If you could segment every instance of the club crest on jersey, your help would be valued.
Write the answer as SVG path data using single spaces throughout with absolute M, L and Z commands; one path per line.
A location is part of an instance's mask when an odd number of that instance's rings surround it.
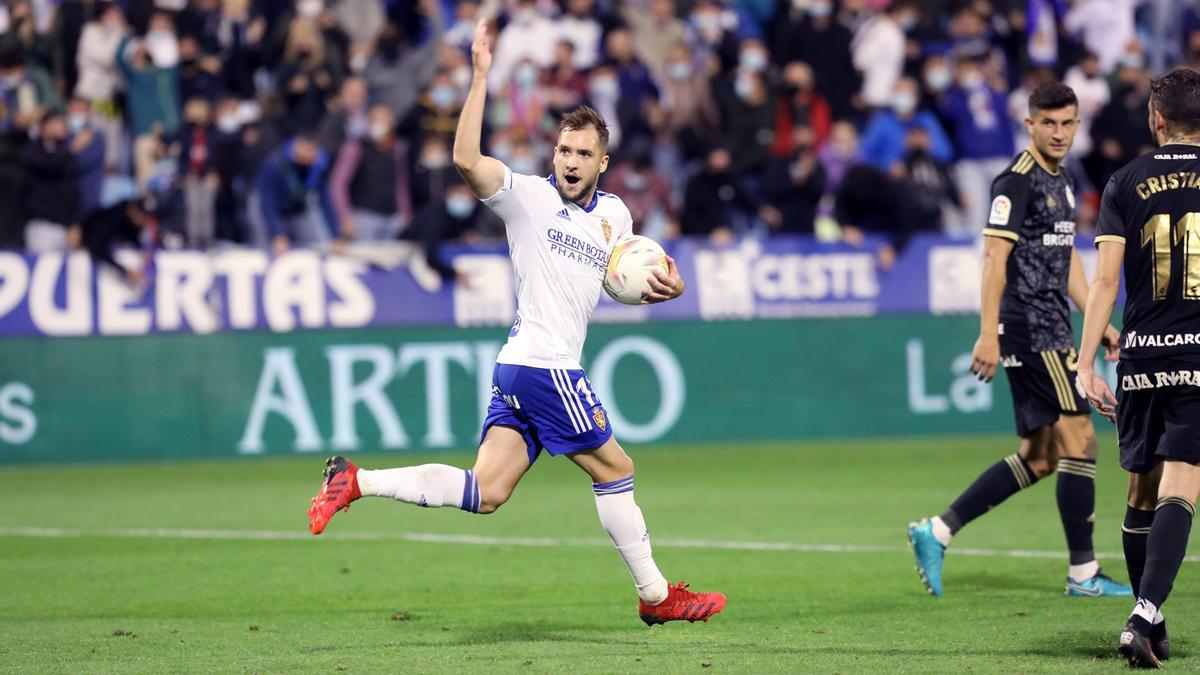
M 607 218 L 602 218 L 600 223 L 606 244 L 610 243 L 612 230 L 609 222 Z
M 1072 189 L 1068 185 L 1065 188 L 1065 193 L 1067 202 L 1070 208 L 1074 209 L 1076 206 L 1075 200 Z
M 1009 223 L 1012 204 L 1010 199 L 1003 195 L 999 195 L 994 198 L 991 207 L 988 223 L 992 225 L 998 225 L 1003 226 Z
M 594 421 L 601 431 L 606 430 L 607 422 L 603 409 L 598 405 L 593 408 L 592 415 Z

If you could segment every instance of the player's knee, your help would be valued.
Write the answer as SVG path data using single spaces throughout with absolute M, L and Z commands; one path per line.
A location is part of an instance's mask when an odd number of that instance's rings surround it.
M 1044 478 L 1055 472 L 1057 468 L 1057 459 L 1046 457 L 1037 457 L 1035 458 L 1026 458 L 1026 463 L 1038 479 Z

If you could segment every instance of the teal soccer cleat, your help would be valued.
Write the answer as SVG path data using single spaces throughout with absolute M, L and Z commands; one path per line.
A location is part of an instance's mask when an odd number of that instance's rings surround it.
M 932 523 L 928 518 L 920 521 L 909 523 L 907 530 L 908 540 L 916 559 L 916 569 L 921 580 L 931 595 L 938 597 L 943 596 L 941 573 L 945 552 L 945 548 L 934 536 L 932 530 Z
M 1133 595 L 1132 587 L 1120 583 L 1100 572 L 1085 581 L 1077 581 L 1067 576 L 1065 587 L 1065 595 L 1073 597 L 1106 597 L 1123 596 L 1128 597 Z

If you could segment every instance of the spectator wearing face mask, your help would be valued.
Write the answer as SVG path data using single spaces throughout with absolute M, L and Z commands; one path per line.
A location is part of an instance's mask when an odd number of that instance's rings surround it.
M 222 0 L 219 14 L 205 23 L 201 36 L 201 44 L 206 52 L 217 58 L 222 65 L 223 91 L 241 99 L 253 99 L 255 94 L 253 74 L 261 59 L 260 49 L 267 26 L 266 19 L 260 16 L 251 17 L 250 0 Z
M 1098 58 L 1091 54 L 1085 54 L 1076 65 L 1068 69 L 1062 81 L 1075 92 L 1079 103 L 1079 126 L 1069 152 L 1072 157 L 1083 158 L 1089 155 L 1094 147 L 1091 136 L 1091 129 L 1093 121 L 1110 99 L 1112 94 L 1109 84 L 1100 71 Z
M 605 40 L 605 55 L 611 65 L 616 69 L 621 97 L 628 100 L 637 109 L 644 110 L 647 104 L 657 101 L 659 94 L 650 70 L 637 56 L 634 50 L 630 31 L 626 28 L 620 27 L 610 30 Z
M 571 42 L 561 39 L 556 47 L 554 64 L 546 74 L 544 87 L 549 112 L 555 119 L 581 105 L 587 90 L 587 80 L 575 63 L 573 58 L 574 48 Z
M 338 231 L 337 215 L 330 197 L 327 183 L 328 157 L 313 138 L 301 135 L 290 140 L 269 156 L 257 173 L 254 192 L 250 199 L 251 243 L 262 248 L 269 244 L 275 255 L 281 255 L 295 245 L 318 245 L 327 243 Z
M 30 141 L 25 150 L 23 160 L 25 176 L 24 193 L 25 212 L 28 219 L 25 229 L 25 248 L 34 253 L 63 250 L 77 247 L 80 241 L 79 222 L 79 195 L 76 160 L 67 141 L 67 127 L 65 118 L 61 112 L 50 112 L 45 114 L 39 125 L 37 138 Z
M 75 96 L 68 104 L 67 114 L 68 144 L 75 157 L 78 180 L 79 212 L 83 217 L 100 206 L 101 196 L 106 173 L 106 138 L 94 128 L 91 122 L 93 116 L 89 102 Z
M 207 100 L 198 98 L 187 101 L 184 110 L 185 125 L 180 135 L 180 172 L 182 183 L 184 206 L 184 227 L 186 239 L 190 246 L 209 247 L 216 240 L 216 197 L 221 183 L 216 168 L 216 159 L 219 152 L 220 134 L 213 128 L 211 107 Z
M 121 116 L 116 104 L 116 95 L 121 85 L 121 76 L 116 59 L 118 45 L 128 32 L 120 7 L 114 3 L 97 3 L 97 18 L 83 26 L 77 52 L 78 79 L 74 91 L 75 95 L 91 102 L 95 113 L 93 123 L 96 129 L 104 135 L 108 154 L 106 160 L 109 165 L 116 166 L 121 158 Z
M 709 150 L 704 169 L 688 179 L 679 226 L 682 235 L 706 236 L 716 244 L 727 244 L 733 240 L 734 233 L 747 230 L 752 216 L 761 209 L 749 196 L 731 171 L 732 157 L 728 149 L 720 146 Z
M 813 72 L 807 64 L 800 62 L 791 62 L 783 70 L 782 94 L 778 102 L 775 121 L 775 140 L 770 153 L 775 156 L 787 156 L 793 151 L 792 143 L 798 137 L 793 131 L 806 128 L 811 135 L 811 143 L 814 148 L 819 148 L 828 140 L 833 122 L 832 114 L 829 104 L 814 88 Z
M 947 228 L 946 214 L 957 209 L 961 201 L 959 190 L 947 164 L 934 158 L 930 152 L 931 140 L 929 133 L 923 128 L 915 127 L 906 134 L 906 152 L 902 168 L 894 177 L 899 183 L 901 204 L 905 204 L 906 215 L 901 216 L 909 225 L 897 234 L 894 243 L 897 249 L 903 249 L 911 236 L 917 231 L 940 231 L 945 230 L 955 233 L 955 228 Z M 971 221 L 975 226 L 974 230 L 966 228 L 956 232 L 962 234 L 977 232 L 981 226 Z
M 327 113 L 322 120 L 317 132 L 317 138 L 323 149 L 331 155 L 335 155 L 344 142 L 361 137 L 367 131 L 367 89 L 365 81 L 358 77 L 348 77 L 342 85 L 336 108 Z
M 631 159 L 606 174 L 605 183 L 620 194 L 632 217 L 635 234 L 641 234 L 656 239 L 674 236 L 678 227 L 671 201 L 671 186 L 664 176 L 654 171 L 649 151 L 637 151 Z
M 421 211 L 427 204 L 443 195 L 447 185 L 457 173 L 450 161 L 450 146 L 447 140 L 439 135 L 433 135 L 425 138 L 422 142 L 410 175 L 410 190 L 413 213 Z
M 419 3 L 417 7 L 426 21 L 428 35 L 423 42 L 413 43 L 397 24 L 389 24 L 380 35 L 375 49 L 360 74 L 367 83 L 369 101 L 388 103 L 398 119 L 403 120 L 411 115 L 421 93 L 427 89 L 428 84 L 438 69 L 437 51 L 445 28 L 445 23 L 440 11 L 429 11 L 429 3 Z
M 732 170 L 735 174 L 743 176 L 762 169 L 774 140 L 775 118 L 776 107 L 763 75 L 766 57 L 765 48 L 756 40 L 748 40 L 743 50 L 742 66 L 720 82 L 716 97 L 722 123 L 721 137 L 723 143 L 730 151 L 733 161 Z
M 779 212 L 779 217 L 771 224 L 773 231 L 802 234 L 813 234 L 818 205 L 825 191 L 826 175 L 815 150 L 815 133 L 807 127 L 797 126 L 790 133 L 789 151 L 787 155 L 773 157 L 768 164 L 766 176 L 766 191 L 770 204 Z
M 180 57 L 180 67 L 179 72 L 180 94 L 183 100 L 200 99 L 213 103 L 224 88 L 223 66 L 221 61 L 216 57 L 203 53 L 196 38 L 189 36 L 184 36 L 179 39 Z
M 863 162 L 859 147 L 859 141 L 857 131 L 853 124 L 847 121 L 839 121 L 833 125 L 829 142 L 817 152 L 827 178 L 826 192 L 835 193 L 838 189 L 845 175 L 854 167 Z
M 877 169 L 886 173 L 903 160 L 905 153 L 905 137 L 909 130 L 915 127 L 923 128 L 929 133 L 931 141 L 930 153 L 939 161 L 948 162 L 953 158 L 953 148 L 935 115 L 931 111 L 918 109 L 918 92 L 916 82 L 910 78 L 902 78 L 896 84 L 890 98 L 891 104 L 890 108 L 877 111 L 872 116 L 863 134 L 860 145 L 862 156 Z
M 181 107 L 179 83 L 179 48 L 170 14 L 157 12 L 151 16 L 147 33 L 143 39 L 134 40 L 127 37 L 120 42 L 117 51 L 117 59 L 127 85 L 126 119 L 133 142 L 133 154 L 135 179 L 138 187 L 144 187 L 154 170 L 155 162 L 153 154 L 160 136 L 173 136 L 179 128 Z
M 854 35 L 851 47 L 854 65 L 862 74 L 863 83 L 860 95 L 863 104 L 871 108 L 886 108 L 891 101 L 894 87 L 901 76 L 905 60 L 905 33 L 917 24 L 919 10 L 913 0 L 896 0 L 883 12 L 865 22 Z
M 1099 112 L 1091 128 L 1095 151 L 1085 164 L 1094 185 L 1106 185 L 1111 174 L 1138 156 L 1156 146 L 1146 122 L 1149 94 L 1149 83 L 1144 68 L 1144 59 L 1138 53 L 1130 53 L 1122 57 L 1112 98 Z
M 14 129 L 23 132 L 33 127 L 48 110 L 61 110 L 62 104 L 45 72 L 38 68 L 30 68 L 19 51 L 11 50 L 0 50 L 0 133 Z
M 771 49 L 774 61 L 778 63 L 802 62 L 811 66 L 814 78 L 814 87 L 829 103 L 833 116 L 840 119 L 850 117 L 854 111 L 853 100 L 861 87 L 861 76 L 853 63 L 851 46 L 852 36 L 851 31 L 835 19 L 833 0 L 800 0 L 793 3 L 787 15 L 776 22 Z
M 609 130 L 609 154 L 617 158 L 623 147 L 651 140 L 652 131 L 648 123 L 651 116 L 648 110 L 639 106 L 634 99 L 623 95 L 616 65 L 609 61 L 604 61 L 589 73 L 587 97 L 585 103 L 599 112 L 607 122 Z
M 330 48 L 315 20 L 297 18 L 292 24 L 288 34 L 283 60 L 276 76 L 287 108 L 286 127 L 294 132 L 315 130 L 326 112 L 326 101 L 340 86 L 344 71 L 340 62 Z
M 495 45 L 493 61 L 488 80 L 490 93 L 499 94 L 509 82 L 517 65 L 528 60 L 543 69 L 552 65 L 553 51 L 549 46 L 555 44 L 559 36 L 559 29 L 538 11 L 536 0 L 518 0 L 508 22 L 501 30 Z
M 401 239 L 418 243 L 423 249 L 425 262 L 434 270 L 443 281 L 455 280 L 460 283 L 467 283 L 467 277 L 456 270 L 443 254 L 442 247 L 446 243 L 461 239 L 487 227 L 496 227 L 488 222 L 495 218 L 489 210 L 484 208 L 463 181 L 456 175 L 448 183 L 443 194 L 426 205 L 415 217 L 412 225 L 401 234 Z
M 27 66 L 47 72 L 54 72 L 55 64 L 55 47 L 52 41 L 38 30 L 32 4 L 27 0 L 10 0 L 8 9 L 9 23 L 8 30 L 0 36 L 0 49 L 10 49 L 20 52 L 24 57 Z
M 339 150 L 330 181 L 331 197 L 337 211 L 343 238 L 356 241 L 384 241 L 394 239 L 411 219 L 411 203 L 409 191 L 408 158 L 405 144 L 396 138 L 394 117 L 387 105 L 376 105 L 370 108 L 367 133 L 364 138 L 348 140 Z
M 549 139 L 554 133 L 556 126 L 555 121 L 549 113 L 548 100 L 543 81 L 543 74 L 533 62 L 526 61 L 517 65 L 511 83 L 504 88 L 502 95 L 494 99 L 488 111 L 489 125 L 493 128 L 506 130 L 518 136 Z
M 736 34 L 738 25 L 736 15 L 723 9 L 722 5 L 714 0 L 701 0 L 693 5 L 689 17 L 689 24 L 691 28 L 689 47 L 698 62 L 706 62 L 713 56 L 718 62 L 720 70 L 726 71 L 736 66 L 738 59 L 740 46 Z
M 441 136 L 447 139 L 453 138 L 463 103 L 459 91 L 454 85 L 450 73 L 441 70 L 432 78 L 428 88 L 419 98 L 418 105 L 413 108 L 407 119 L 397 117 L 402 120 L 400 127 L 401 135 L 412 138 L 433 135 Z
M 957 234 L 975 234 L 982 228 L 987 220 L 991 199 L 991 185 L 994 178 L 1006 169 L 1014 152 L 1013 138 L 1007 117 L 1006 93 L 989 81 L 984 71 L 982 62 L 975 60 L 964 60 L 959 62 L 956 83 L 947 90 L 942 100 L 941 113 L 951 128 L 957 162 L 954 170 L 958 188 L 962 193 L 964 208 L 963 217 L 954 223 L 947 223 L 949 232 Z M 939 157 L 936 161 L 945 162 L 947 158 Z
M 603 28 L 595 16 L 595 0 L 566 0 L 566 12 L 557 22 L 560 39 L 570 44 L 575 67 L 581 70 L 586 70 L 594 66 L 600 58 L 600 47 Z
M 663 120 L 657 125 L 660 147 L 677 150 L 681 161 L 697 160 L 703 157 L 712 139 L 719 129 L 719 117 L 707 74 L 697 69 L 690 52 L 683 42 L 676 44 L 665 67 L 665 77 L 662 89 Z
M 646 6 L 627 2 L 621 14 L 630 27 L 633 49 L 638 59 L 644 63 L 657 75 L 663 75 L 675 45 L 686 40 L 686 24 L 676 16 L 676 0 L 650 0 Z

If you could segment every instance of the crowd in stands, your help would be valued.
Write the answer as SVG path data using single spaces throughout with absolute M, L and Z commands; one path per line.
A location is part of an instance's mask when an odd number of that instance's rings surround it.
M 403 239 L 433 247 L 447 239 L 501 237 L 501 225 L 465 188 L 449 160 L 454 130 L 470 78 L 470 39 L 478 16 L 497 17 L 483 149 L 520 173 L 549 174 L 558 114 L 588 103 L 609 120 L 612 162 L 600 185 L 625 199 L 641 232 L 659 239 L 695 234 L 725 243 L 745 234 L 805 233 L 857 242 L 874 231 L 899 244 L 920 230 L 974 236 L 986 220 L 991 180 L 1027 141 L 1022 123 L 1030 89 L 1057 78 L 1076 89 L 1082 122 L 1070 159 L 1085 228 L 1109 174 L 1152 145 L 1146 122 L 1149 69 L 1145 44 L 1155 44 L 1166 64 L 1200 65 L 1200 6 L 1191 1 L 1121 0 L 346 0 L 9 0 L 0 15 L 0 247 L 42 251 L 82 247 L 111 262 L 113 245 L 207 247 L 232 243 L 273 249 Z M 435 269 L 448 279 L 455 273 L 431 254 Z

